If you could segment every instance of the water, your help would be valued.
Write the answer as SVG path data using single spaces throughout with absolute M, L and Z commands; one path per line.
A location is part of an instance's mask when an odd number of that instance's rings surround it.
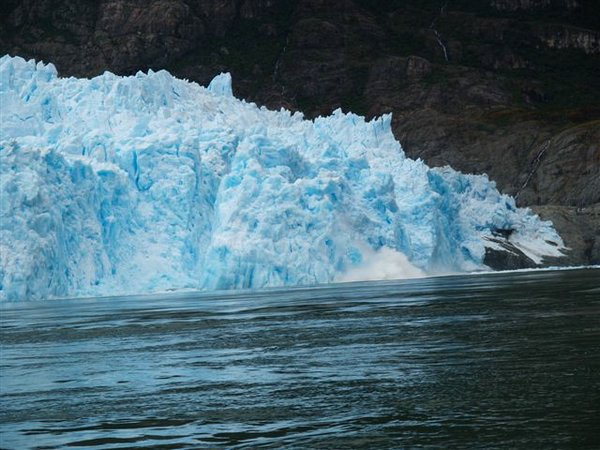
M 600 448 L 600 269 L 514 273 L 435 278 L 396 282 L 369 282 L 315 288 L 212 294 L 168 294 L 159 296 L 34 302 L 2 305 L 0 447 L 8 449 L 45 448 L 416 448 L 420 447 L 469 448 Z

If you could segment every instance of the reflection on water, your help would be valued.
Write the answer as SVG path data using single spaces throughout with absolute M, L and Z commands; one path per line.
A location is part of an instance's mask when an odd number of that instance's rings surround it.
M 0 447 L 5 448 L 273 448 L 411 448 L 420 446 L 534 448 L 600 448 L 600 269 L 431 278 L 398 282 L 369 282 L 300 289 L 211 294 L 183 293 L 156 296 L 36 302 L 2 305 Z

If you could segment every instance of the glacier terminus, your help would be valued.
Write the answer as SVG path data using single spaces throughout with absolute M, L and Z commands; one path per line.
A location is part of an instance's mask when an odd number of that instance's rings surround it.
M 486 247 L 498 246 L 498 231 L 511 231 L 505 239 L 538 263 L 545 256 L 559 256 L 564 245 L 551 223 L 542 221 L 528 209 L 517 208 L 514 199 L 500 193 L 486 175 L 464 175 L 448 167 L 431 169 L 422 161 L 407 158 L 392 133 L 390 114 L 373 120 L 337 110 L 330 116 L 307 121 L 301 113 L 269 110 L 233 97 L 230 74 L 219 74 L 207 88 L 174 77 L 165 71 L 141 73 L 123 78 L 107 72 L 93 79 L 59 78 L 53 65 L 4 55 L 0 60 L 0 299 L 11 300 L 146 293 L 172 289 L 223 289 L 302 285 L 361 279 L 394 278 L 483 270 Z

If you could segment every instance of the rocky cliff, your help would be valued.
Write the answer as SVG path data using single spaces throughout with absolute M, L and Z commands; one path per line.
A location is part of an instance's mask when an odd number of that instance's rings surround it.
M 409 156 L 422 158 L 430 165 L 450 165 L 465 172 L 488 173 L 502 191 L 516 196 L 519 204 L 532 206 L 542 217 L 552 219 L 571 251 L 559 264 L 600 263 L 600 27 L 595 0 L 450 0 L 446 1 L 354 0 L 283 0 L 5 0 L 0 7 L 0 52 L 54 62 L 62 75 L 92 76 L 107 70 L 122 74 L 148 69 L 167 69 L 176 75 L 205 83 L 222 70 L 233 73 L 235 94 L 268 106 L 303 110 L 309 117 L 328 113 L 338 107 L 371 116 L 394 112 L 393 130 Z

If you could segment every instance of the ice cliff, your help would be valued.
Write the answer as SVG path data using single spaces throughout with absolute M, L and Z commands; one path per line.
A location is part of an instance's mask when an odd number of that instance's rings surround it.
M 422 161 L 407 159 L 391 131 L 390 115 L 368 122 L 361 117 L 336 111 L 330 116 L 306 121 L 300 113 L 267 110 L 233 97 L 229 74 L 218 75 L 207 88 L 173 77 L 165 71 L 122 77 L 107 73 L 92 79 L 59 78 L 53 65 L 4 56 L 0 60 L 0 299 L 21 299 L 137 293 L 180 288 L 218 289 L 322 283 L 349 279 L 414 276 L 419 274 L 482 269 L 486 245 L 497 230 L 514 230 L 509 238 L 534 256 L 557 255 L 563 243 L 549 222 L 543 222 L 529 211 L 516 208 L 513 198 L 500 194 L 486 176 L 465 175 L 448 168 L 428 168 Z

